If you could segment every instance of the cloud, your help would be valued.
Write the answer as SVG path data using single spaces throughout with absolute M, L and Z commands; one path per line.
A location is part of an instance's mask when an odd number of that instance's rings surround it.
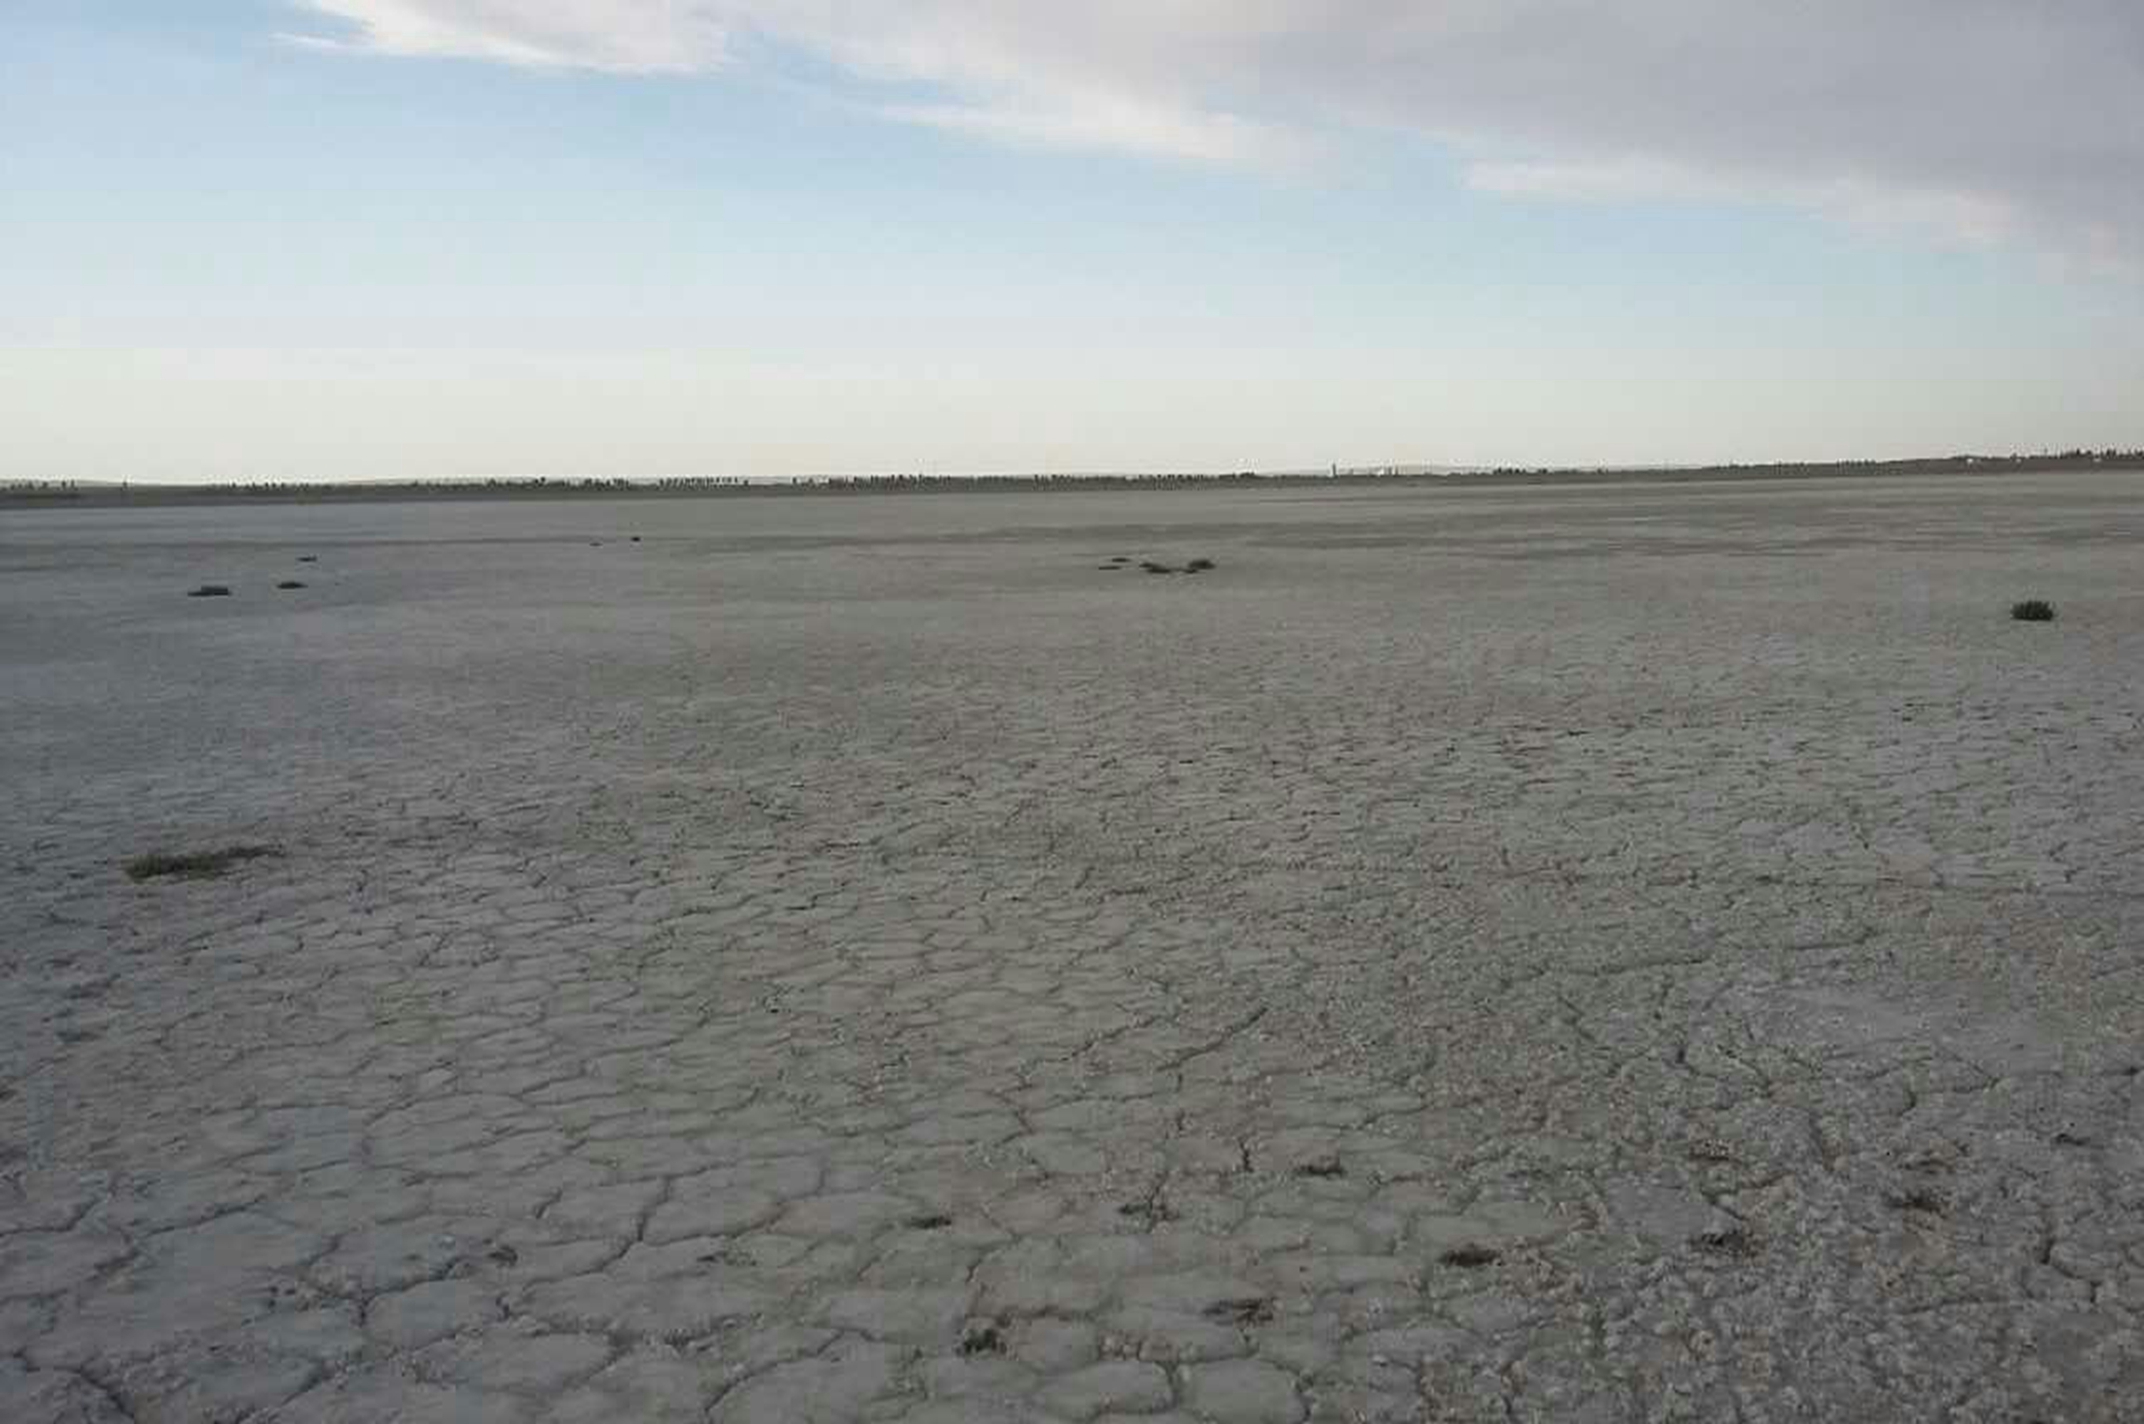
M 1620 201 L 1666 197 L 1777 203 L 1858 224 L 1918 229 L 1969 242 L 2022 241 L 2111 261 L 2144 254 L 2144 5 L 2125 0 L 1629 0 L 919 0 L 292 0 L 341 26 L 324 40 L 370 51 L 624 72 L 694 73 L 776 52 L 798 52 L 841 73 L 885 116 L 1013 142 L 1110 149 L 1229 164 L 1282 164 L 1355 129 L 1412 132 L 1456 152 L 1477 188 L 1523 197 Z
M 347 24 L 352 36 L 282 35 L 286 42 L 339 49 L 362 49 L 393 56 L 473 59 L 533 68 L 582 68 L 621 73 L 687 73 L 713 68 L 724 61 L 730 27 L 721 13 L 729 6 L 662 0 L 446 0 L 292 0 L 298 7 Z
M 1046 147 L 1131 150 L 1185 160 L 1243 166 L 1274 167 L 1288 161 L 1302 149 L 1287 132 L 1225 114 L 1209 114 L 1144 104 L 1113 95 L 1096 102 L 881 104 L 875 111 L 892 119 L 976 134 L 996 141 Z

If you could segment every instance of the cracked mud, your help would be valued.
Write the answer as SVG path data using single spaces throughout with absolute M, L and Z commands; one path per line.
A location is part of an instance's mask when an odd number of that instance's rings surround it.
M 2144 763 L 2139 744 L 2144 509 L 2134 477 L 1552 490 L 1273 491 L 20 513 L 0 524 L 0 948 L 0 1420 L 689 1421 L 2118 1420 L 2144 1418 Z M 1197 581 L 1125 580 L 1097 565 L 1198 550 L 1218 559 Z M 208 876 L 127 877 L 130 860 L 275 846 Z M 2060 602 L 2061 623 L 2027 629 L 2007 617 L 2020 586 Z M 262 592 L 305 549 L 308 598 Z M 212 577 L 253 594 L 196 602 L 179 591 Z

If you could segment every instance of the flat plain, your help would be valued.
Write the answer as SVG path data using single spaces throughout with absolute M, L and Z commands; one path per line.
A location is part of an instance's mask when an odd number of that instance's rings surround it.
M 2144 1398 L 2144 474 L 2015 478 L 380 504 L 0 511 L 0 1420 L 816 1421 L 2139 1420 Z M 2012 622 L 2025 597 L 2054 602 L 2057 622 Z

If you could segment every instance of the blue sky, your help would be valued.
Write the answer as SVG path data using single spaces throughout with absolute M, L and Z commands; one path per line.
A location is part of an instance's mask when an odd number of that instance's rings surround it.
M 1805 83 L 1757 93 L 1731 73 L 1684 114 L 1655 112 L 1645 65 L 1715 73 L 1746 46 L 1738 31 L 1697 32 L 1667 0 L 1648 42 L 1567 37 L 1628 84 L 1554 85 L 1568 107 L 1508 104 L 1503 89 L 1419 101 L 1446 49 L 1468 46 L 1467 75 L 1504 63 L 1522 94 L 1565 49 L 1502 33 L 1422 34 L 1419 10 L 1390 0 L 1283 15 L 1285 33 L 1246 36 L 1226 6 L 1187 5 L 1165 33 L 1125 5 L 1071 34 L 1009 0 L 983 28 L 961 6 L 670 0 L 208 0 L 19 0 L 0 10 L 0 476 L 158 479 L 1266 467 L 1378 462 L 1614 462 L 1863 455 L 2144 443 L 2144 293 L 2131 182 L 2144 140 L 2144 91 L 2047 59 L 2048 84 L 2112 86 L 2074 127 L 1928 141 L 1888 94 L 1835 134 L 1786 112 L 1804 91 L 1848 108 L 1865 47 L 1912 40 L 1911 26 L 1808 36 Z M 1662 61 L 1659 35 L 1712 50 Z M 1746 132 L 1722 134 L 1716 115 L 1750 111 Z

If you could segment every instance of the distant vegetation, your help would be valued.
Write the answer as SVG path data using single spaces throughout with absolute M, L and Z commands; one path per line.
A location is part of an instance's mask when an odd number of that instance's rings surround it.
M 1907 460 L 1715 465 L 1698 467 L 1498 467 L 1491 469 L 1441 470 L 1420 466 L 1332 467 L 1326 471 L 1118 474 L 939 475 L 905 473 L 760 481 L 731 477 L 432 480 L 332 484 L 291 481 L 226 482 L 179 486 L 23 480 L 0 483 L 0 502 L 19 504 L 55 500 L 112 503 L 449 499 L 735 495 L 808 497 L 857 493 L 915 494 L 1241 486 L 1251 484 L 1340 484 L 1673 481 L 2053 472 L 2099 468 L 2144 468 L 2144 449 L 2113 449 L 2003 456 L 1963 455 Z
M 2028 599 L 2013 604 L 2010 611 L 2013 619 L 2020 621 L 2046 622 L 2055 620 L 2057 615 L 2054 607 L 2049 601 L 2038 599 Z

